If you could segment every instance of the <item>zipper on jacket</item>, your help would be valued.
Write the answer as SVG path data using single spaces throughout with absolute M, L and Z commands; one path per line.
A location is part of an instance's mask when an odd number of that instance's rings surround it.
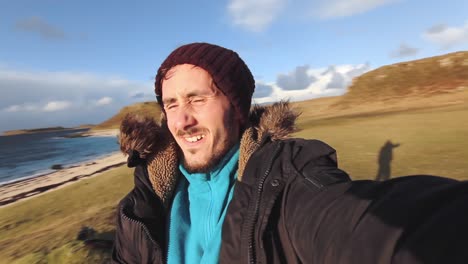
M 255 243 L 254 239 L 255 235 L 255 229 L 256 219 L 258 218 L 261 194 L 263 190 L 263 186 L 267 177 L 271 171 L 273 162 L 280 149 L 282 145 L 281 141 L 277 146 L 270 159 L 268 165 L 267 169 L 260 180 L 257 189 L 256 197 L 256 201 L 253 214 L 249 228 L 251 230 L 248 230 L 249 238 L 248 253 L 249 263 L 254 264 L 256 263 L 255 256 Z
M 172 207 L 173 203 L 171 202 L 169 206 L 166 220 L 167 220 L 166 226 L 167 226 L 166 230 L 166 234 L 167 240 L 166 238 L 167 246 L 165 252 L 166 254 L 164 259 L 165 259 L 164 263 L 168 263 L 169 249 L 170 251 L 169 245 L 170 247 L 170 240 L 171 226 L 172 228 L 171 221 L 171 215 Z M 176 191 L 177 190 L 174 190 L 174 196 Z M 177 185 L 179 183 L 176 183 L 176 187 Z
M 132 222 L 142 227 L 145 233 L 149 239 L 154 245 L 156 249 L 157 250 L 162 253 L 161 249 L 159 245 L 154 239 L 150 233 L 148 229 L 145 224 L 137 220 L 133 219 L 126 215 L 125 214 L 123 211 L 123 206 L 121 206 L 120 211 L 120 215 L 125 219 L 128 221 Z

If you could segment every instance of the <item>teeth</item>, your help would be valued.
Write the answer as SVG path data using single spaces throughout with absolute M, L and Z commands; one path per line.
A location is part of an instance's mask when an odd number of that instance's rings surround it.
M 192 143 L 195 142 L 196 142 L 202 139 L 203 137 L 204 139 L 204 135 L 197 135 L 199 136 L 188 137 L 184 138 L 188 141 Z

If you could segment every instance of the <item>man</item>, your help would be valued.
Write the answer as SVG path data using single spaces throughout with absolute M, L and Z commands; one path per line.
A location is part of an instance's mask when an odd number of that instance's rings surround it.
M 383 182 L 365 181 L 351 181 L 346 173 L 337 168 L 336 151 L 324 143 L 316 140 L 288 139 L 288 135 L 295 131 L 294 122 L 298 115 L 284 102 L 265 107 L 250 107 L 254 86 L 254 80 L 250 71 L 237 53 L 219 46 L 205 43 L 192 43 L 178 48 L 169 55 L 158 70 L 155 83 L 156 97 L 164 112 L 160 126 L 149 118 L 127 117 L 122 123 L 120 140 L 122 151 L 129 154 L 128 165 L 135 168 L 135 187 L 119 204 L 116 235 L 112 259 L 118 263 L 376 263 L 466 263 L 468 259 L 468 232 L 467 183 L 444 178 L 425 176 L 404 177 Z

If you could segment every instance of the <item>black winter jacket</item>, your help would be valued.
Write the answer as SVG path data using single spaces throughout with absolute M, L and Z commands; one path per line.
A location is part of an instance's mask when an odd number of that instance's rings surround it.
M 464 249 L 468 244 L 468 183 L 438 177 L 424 176 L 403 177 L 384 182 L 364 181 L 351 181 L 346 173 L 337 168 L 336 155 L 332 148 L 318 140 L 284 139 L 284 134 L 292 131 L 290 120 L 295 116 L 284 103 L 268 108 L 256 108 L 252 114 L 253 129 L 247 129 L 241 142 L 241 156 L 239 166 L 239 178 L 235 185 L 233 198 L 229 206 L 223 227 L 220 263 L 468 263 L 468 251 Z M 138 131 L 138 136 L 149 126 L 147 122 L 142 126 L 129 125 L 133 120 L 123 124 L 123 150 L 133 150 L 128 162 L 135 166 L 135 187 L 119 204 L 116 237 L 112 258 L 115 263 L 165 263 L 168 230 L 166 220 L 170 206 L 172 190 L 179 173 L 166 163 L 155 165 L 160 159 L 170 160 L 171 155 L 153 157 L 154 153 L 161 153 L 161 149 L 143 148 L 128 138 L 128 131 Z M 163 176 L 171 170 L 173 174 L 172 181 Z M 161 147 L 165 150 L 176 147 L 169 143 Z M 274 116 L 274 125 L 265 126 L 264 120 L 271 122 Z M 168 142 L 164 136 L 159 135 L 157 139 L 163 142 Z M 152 131 L 164 132 L 153 126 Z M 172 183 L 164 185 L 161 180 Z

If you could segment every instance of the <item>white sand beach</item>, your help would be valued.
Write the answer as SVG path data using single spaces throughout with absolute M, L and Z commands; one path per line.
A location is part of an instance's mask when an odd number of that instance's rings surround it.
M 88 178 L 96 176 L 107 170 L 120 166 L 126 163 L 126 157 L 120 152 L 115 152 L 97 159 L 78 164 L 35 177 L 27 178 L 16 181 L 0 184 L 0 207 L 8 205 L 24 199 L 30 198 L 49 191 L 57 189 L 85 178 Z M 92 136 L 103 136 L 116 135 L 119 130 L 107 130 L 103 131 L 92 132 Z

